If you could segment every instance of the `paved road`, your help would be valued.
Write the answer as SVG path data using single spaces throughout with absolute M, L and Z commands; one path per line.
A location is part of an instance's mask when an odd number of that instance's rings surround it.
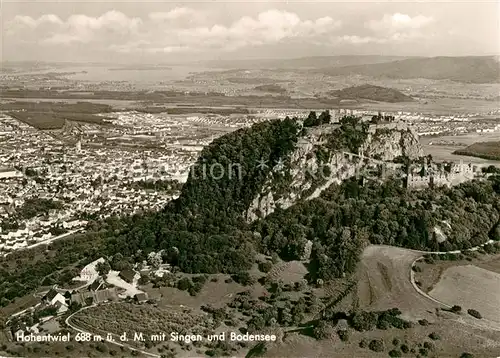
M 435 254 L 439 255 L 450 254 L 457 254 L 462 252 L 462 250 L 442 251 L 443 252 L 439 251 L 433 252 L 428 251 L 412 250 L 412 251 L 421 253 L 426 254 Z M 476 251 L 488 244 L 496 242 L 494 240 L 490 240 L 482 244 L 477 246 L 466 250 L 467 251 Z
M 451 308 L 450 305 L 443 302 L 432 297 L 426 293 L 421 290 L 416 283 L 415 278 L 415 273 L 413 270 L 413 268 L 417 262 L 423 258 L 423 256 L 420 256 L 413 261 L 411 266 L 410 275 L 410 280 L 412 285 L 417 292 L 421 295 L 433 301 L 446 307 Z M 417 252 L 427 254 L 435 254 L 439 255 L 450 254 L 456 254 L 461 253 L 461 250 L 452 250 L 454 251 L 437 252 L 415 251 Z M 469 251 L 476 251 L 488 244 L 495 242 L 496 241 L 490 240 L 485 243 L 469 249 Z
M 36 243 L 32 245 L 27 246 L 5 254 L 2 255 L 6 257 L 12 253 L 33 248 L 41 245 L 45 245 L 49 244 L 54 241 L 71 235 L 81 231 L 84 229 L 82 228 L 79 229 L 70 231 L 61 235 L 56 236 L 47 240 L 41 241 Z
M 412 261 L 410 272 L 410 280 L 413 287 L 418 294 L 426 298 L 447 308 L 451 308 L 452 306 L 431 296 L 420 289 L 415 280 L 415 273 L 413 270 L 413 268 L 417 262 L 424 258 L 421 256 Z M 497 322 L 493 321 L 483 318 L 482 320 L 488 327 L 487 328 L 493 330 L 500 331 L 500 326 Z M 428 254 L 435 254 L 442 255 L 450 253 L 456 254 L 461 252 L 459 249 L 454 251 L 442 252 L 429 252 L 419 251 L 417 252 Z M 469 249 L 471 251 L 476 251 L 488 244 L 495 242 L 496 241 L 490 240 L 485 243 Z M 474 324 L 483 328 L 484 328 L 484 325 Z
M 403 312 L 407 312 L 407 318 L 413 320 L 425 318 L 432 319 L 437 305 L 444 308 L 451 308 L 450 303 L 443 302 L 422 291 L 415 283 L 415 274 L 412 268 L 419 259 L 431 252 L 412 250 L 386 245 L 370 245 L 363 252 L 358 269 L 358 294 L 360 307 L 366 307 L 372 309 L 379 310 L 395 307 L 400 308 Z M 434 254 L 446 254 L 450 252 L 434 252 Z M 472 249 L 477 250 L 489 242 Z

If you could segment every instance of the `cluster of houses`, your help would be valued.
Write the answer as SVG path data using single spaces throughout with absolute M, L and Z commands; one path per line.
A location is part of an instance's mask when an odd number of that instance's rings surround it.
M 102 218 L 113 215 L 130 214 L 143 210 L 161 209 L 170 200 L 175 197 L 176 193 L 157 190 L 149 190 L 133 184 L 139 181 L 159 181 L 169 179 L 184 179 L 190 164 L 196 159 L 196 155 L 192 153 L 182 156 L 172 152 L 167 153 L 158 151 L 132 150 L 125 151 L 116 147 L 95 147 L 82 145 L 80 140 L 73 146 L 66 146 L 51 134 L 38 131 L 4 114 L 0 114 L 0 138 L 5 145 L 0 148 L 0 223 L 16 220 L 19 228 L 15 229 L 0 224 L 0 254 L 27 247 L 57 236 L 51 229 L 58 228 L 57 233 L 85 229 L 88 216 Z M 18 222 L 14 213 L 30 198 L 50 199 L 63 203 L 63 208 L 46 214 Z
M 137 280 L 139 272 L 129 268 L 118 271 L 111 271 L 106 274 L 99 274 L 97 270 L 98 264 L 106 262 L 103 257 L 87 265 L 80 271 L 80 276 L 74 278 L 75 284 L 81 286 L 71 289 L 64 289 L 54 286 L 42 294 L 34 297 L 40 297 L 40 301 L 32 307 L 16 313 L 11 316 L 7 322 L 7 334 L 12 338 L 22 334 L 38 334 L 48 330 L 58 331 L 60 327 L 57 318 L 64 318 L 86 306 L 111 303 L 126 299 L 130 299 L 139 304 L 158 299 L 160 297 L 152 298 L 147 293 L 137 289 Z M 141 268 L 140 274 L 152 274 L 160 276 L 169 271 L 170 265 L 161 263 L 161 251 L 157 253 L 149 253 L 148 259 L 136 265 L 137 269 Z
M 73 290 L 68 290 L 60 289 L 55 286 L 43 295 L 40 302 L 26 310 L 17 313 L 11 316 L 8 322 L 9 329 L 8 332 L 11 338 L 22 332 L 25 334 L 31 333 L 36 334 L 40 333 L 41 326 L 47 321 L 76 310 L 84 306 L 94 305 L 111 302 L 117 302 L 122 298 L 120 294 L 125 290 L 106 283 L 102 277 L 97 277 L 92 283 Z M 136 273 L 131 270 L 124 270 L 118 275 L 123 279 L 131 283 Z M 134 295 L 133 300 L 138 303 L 143 303 L 149 300 L 148 295 L 144 291 Z

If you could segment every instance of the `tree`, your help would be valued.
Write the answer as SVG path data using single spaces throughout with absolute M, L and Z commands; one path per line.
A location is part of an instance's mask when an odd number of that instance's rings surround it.
M 316 112 L 312 111 L 311 111 L 308 116 L 305 120 L 303 124 L 304 127 L 309 127 L 316 126 L 319 124 L 320 124 L 316 115 Z
M 465 352 L 461 354 L 460 358 L 474 358 L 474 355 L 470 353 Z
M 6 326 L 5 324 L 7 320 L 7 317 L 2 313 L 0 313 L 0 329 L 4 329 Z
M 430 342 L 424 342 L 424 348 L 430 351 L 433 351 L 435 348 L 434 344 Z
M 264 273 L 268 273 L 272 268 L 272 263 L 268 261 L 264 261 L 266 262 L 259 262 L 258 267 L 260 271 Z
M 241 284 L 245 286 L 250 285 L 252 285 L 255 281 L 253 277 L 251 276 L 249 272 L 245 271 L 241 271 L 236 274 L 232 276 L 233 280 L 236 282 Z
M 318 120 L 319 124 L 326 124 L 330 123 L 331 117 L 329 110 L 325 110 L 327 111 L 322 112 L 319 117 Z
M 440 334 L 439 336 L 436 332 L 432 332 L 429 334 L 429 338 L 431 338 L 433 340 L 439 340 L 441 339 Z
M 116 271 L 120 271 L 133 268 L 132 267 L 132 266 L 128 261 L 128 260 L 124 258 L 122 254 L 118 253 L 113 256 L 113 257 L 110 264 L 112 269 Z
M 162 259 L 172 265 L 177 265 L 177 261 L 179 256 L 179 249 L 176 247 L 170 247 L 162 253 L 163 257 Z
M 491 235 L 491 239 L 495 241 L 500 241 L 500 223 L 498 223 L 492 230 Z
M 401 357 L 402 355 L 400 351 L 398 350 L 392 349 L 394 350 L 389 351 L 389 356 L 392 357 Z
M 144 274 L 141 273 L 140 277 L 138 281 L 138 284 L 141 285 L 145 285 L 149 283 L 150 279 L 148 275 Z
M 374 312 L 369 312 L 361 311 L 353 314 L 350 321 L 351 326 L 355 329 L 359 331 L 369 331 L 375 328 L 377 324 L 378 315 Z
M 154 268 L 158 268 L 162 263 L 162 256 L 160 252 L 156 253 L 154 252 L 150 252 L 147 257 L 147 260 L 150 265 Z
M 376 340 L 372 340 L 369 344 L 369 349 L 375 352 L 381 352 L 385 350 L 385 345 L 383 340 L 381 339 L 374 339 Z
M 321 340 L 330 338 L 332 334 L 332 327 L 330 324 L 323 320 L 321 320 L 316 326 L 313 331 L 313 334 L 316 339 Z
M 295 282 L 295 287 L 296 291 L 302 291 L 306 289 L 307 285 L 307 280 L 303 279 L 299 280 L 301 281 Z
M 177 283 L 177 288 L 180 290 L 189 290 L 193 285 L 192 281 L 188 278 L 186 277 L 182 277 Z
M 382 330 L 386 330 L 390 328 L 390 325 L 388 321 L 384 320 L 379 320 L 377 323 L 377 328 Z
M 349 341 L 349 337 L 350 337 L 349 331 L 345 329 L 340 329 L 342 330 L 338 330 L 337 333 L 341 341 L 345 342 Z
M 256 315 L 258 316 L 254 316 L 248 323 L 248 331 L 251 332 L 258 332 L 265 328 L 266 322 L 261 315 Z
M 451 312 L 459 314 L 462 310 L 462 307 L 458 305 L 453 305 L 451 309 L 450 310 Z
M 482 315 L 476 310 L 472 309 L 468 309 L 467 311 L 469 315 L 470 315 L 478 319 L 482 319 Z
M 96 270 L 100 276 L 103 276 L 108 274 L 111 269 L 111 267 L 108 261 L 103 261 L 105 262 L 98 262 L 96 266 Z

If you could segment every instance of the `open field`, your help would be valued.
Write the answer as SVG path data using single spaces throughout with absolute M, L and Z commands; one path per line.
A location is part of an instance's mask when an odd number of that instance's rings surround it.
M 469 330 L 464 331 L 460 324 L 449 319 L 426 327 L 419 326 L 403 331 L 394 329 L 363 332 L 351 331 L 349 342 L 343 342 L 337 337 L 331 339 L 320 341 L 310 337 L 297 335 L 288 335 L 282 343 L 277 343 L 270 346 L 264 357 L 358 357 L 362 358 L 381 357 L 388 357 L 388 351 L 394 348 L 392 342 L 395 337 L 401 342 L 418 351 L 418 345 L 424 342 L 432 342 L 428 337 L 429 332 L 436 332 L 442 339 L 434 343 L 436 351 L 428 353 L 430 357 L 448 358 L 457 358 L 465 351 L 472 351 L 475 357 L 496 357 L 500 352 L 500 345 L 496 340 L 499 336 L 489 332 L 478 330 Z M 384 352 L 377 353 L 365 348 L 360 348 L 359 343 L 363 340 L 382 339 L 386 348 Z M 475 347 L 470 350 L 466 347 Z M 404 355 L 410 357 L 416 355 L 410 355 Z
M 425 318 L 430 321 L 435 319 L 434 312 L 439 305 L 422 296 L 417 293 L 411 284 L 410 279 L 410 271 L 413 260 L 422 255 L 417 252 L 401 248 L 386 246 L 378 246 L 372 245 L 367 247 L 363 253 L 362 258 L 357 272 L 358 278 L 358 285 L 357 292 L 360 308 L 379 310 L 386 310 L 397 306 L 403 313 L 402 317 L 411 320 L 416 320 Z
M 2 314 L 6 316 L 9 316 L 13 314 L 21 311 L 25 309 L 33 306 L 38 303 L 39 303 L 40 299 L 36 297 L 32 294 L 29 294 L 17 299 L 16 299 L 14 303 L 12 303 L 5 307 L 0 308 L 0 315 Z
M 19 110 L 32 112 L 45 113 L 85 114 L 93 114 L 111 112 L 112 108 L 110 106 L 101 104 L 86 102 L 78 102 L 70 103 L 54 101 L 50 102 L 17 101 L 11 102 L 0 103 L 0 110 L 11 111 Z
M 500 165 L 500 161 L 490 160 L 481 158 L 462 155 L 453 154 L 453 152 L 457 150 L 457 147 L 449 146 L 435 146 L 423 145 L 424 153 L 432 155 L 434 161 L 440 162 L 441 161 L 451 161 L 456 162 L 461 161 L 464 163 L 470 163 L 478 165 L 493 165 L 498 166 Z
M 36 128 L 44 130 L 59 129 L 63 127 L 67 120 L 95 124 L 105 124 L 104 117 L 97 116 L 94 114 L 110 112 L 112 108 L 108 105 L 86 102 L 67 103 L 61 102 L 42 102 L 16 101 L 14 102 L 0 103 L 0 110 L 8 111 L 9 115 L 23 122 Z
M 500 255 L 498 255 L 493 258 L 494 259 L 482 261 L 475 263 L 475 266 L 488 270 L 495 273 L 500 274 Z
M 24 112 L 9 112 L 8 114 L 12 117 L 20 121 L 38 129 L 45 130 L 61 129 L 65 123 L 64 119 L 55 115 L 51 113 Z
M 483 317 L 500 323 L 500 274 L 496 273 L 471 265 L 451 267 L 445 270 L 441 278 L 434 288 L 429 293 L 431 296 L 448 303 L 460 305 L 464 309 L 475 309 L 479 311 Z
M 392 103 L 363 100 L 356 101 L 350 105 L 340 103 L 340 99 L 328 98 L 314 98 L 312 92 L 306 91 L 309 95 L 301 94 L 299 98 L 284 96 L 263 96 L 248 95 L 255 92 L 253 85 L 249 90 L 238 95 L 226 96 L 220 93 L 208 91 L 200 93 L 192 92 L 188 94 L 178 91 L 157 91 L 149 92 L 133 90 L 129 91 L 109 91 L 105 90 L 92 92 L 84 91 L 72 91 L 28 90 L 2 91 L 1 98 L 6 99 L 16 99 L 24 101 L 33 100 L 72 101 L 81 101 L 111 104 L 121 109 L 125 105 L 134 107 L 133 102 L 145 101 L 160 104 L 167 104 L 171 107 L 181 104 L 197 106 L 201 108 L 224 106 L 244 106 L 248 108 L 264 108 L 277 109 L 281 108 L 314 109 L 353 108 L 377 111 L 402 111 L 419 112 L 427 114 L 474 113 L 488 112 L 498 110 L 498 101 L 470 98 L 422 98 L 417 94 L 410 94 L 419 100 L 411 102 Z M 336 85 L 326 85 L 330 90 L 339 89 Z M 374 82 L 386 86 L 391 86 L 383 82 Z M 226 87 L 219 84 L 217 88 Z M 401 90 L 395 86 L 390 87 Z
M 435 351 L 429 353 L 429 357 L 450 358 L 457 358 L 465 351 L 474 353 L 474 357 L 496 357 L 500 355 L 499 334 L 463 326 L 459 323 L 442 317 L 441 321 L 425 327 L 419 325 L 407 330 L 400 330 L 394 329 L 365 332 L 350 331 L 350 337 L 348 342 L 343 342 L 336 336 L 331 339 L 319 341 L 313 338 L 296 334 L 287 335 L 283 342 L 268 345 L 268 350 L 263 357 L 316 357 L 320 358 L 333 357 L 354 357 L 358 358 L 388 357 L 388 351 L 394 348 L 392 341 L 396 338 L 418 351 L 418 345 L 424 342 L 432 342 L 428 337 L 430 332 L 436 332 L 442 339 L 434 342 Z M 375 339 L 383 339 L 386 348 L 384 352 L 378 353 L 358 347 L 362 339 L 370 340 Z M 415 357 L 415 353 L 402 356 Z
M 428 355 L 436 357 L 458 357 L 465 351 L 470 351 L 480 357 L 498 356 L 500 352 L 500 332 L 487 330 L 468 324 L 456 315 L 443 311 L 436 311 L 438 304 L 418 294 L 411 284 L 409 272 L 413 260 L 421 255 L 417 252 L 395 247 L 371 245 L 365 249 L 357 274 L 359 279 L 357 292 L 360 307 L 369 310 L 396 307 L 400 308 L 404 316 L 414 320 L 426 318 L 431 324 L 427 326 L 416 325 L 408 330 L 388 329 L 365 332 L 349 331 L 349 342 L 343 342 L 336 336 L 330 339 L 319 341 L 309 337 L 297 334 L 287 334 L 282 342 L 269 345 L 265 357 L 367 357 L 387 357 L 387 352 L 393 348 L 392 342 L 395 337 L 418 352 L 418 345 L 429 341 L 428 334 L 435 331 L 442 339 L 434 342 L 435 350 Z M 383 353 L 376 353 L 359 347 L 359 342 L 362 340 L 383 339 L 386 348 Z
M 445 260 L 438 260 L 431 263 L 427 263 L 423 260 L 419 261 L 417 264 L 419 271 L 415 273 L 415 279 L 420 282 L 422 291 L 427 293 L 432 290 L 441 278 L 444 271 L 449 268 L 459 266 L 472 265 L 500 274 L 500 254 L 495 254 L 491 255 L 487 254 L 483 254 L 473 257 L 467 257 L 467 259 L 453 261 Z
M 457 136 L 423 137 L 420 140 L 426 154 L 431 154 L 436 161 L 456 161 L 463 160 L 464 163 L 484 164 L 493 165 L 499 165 L 500 161 L 462 155 L 454 154 L 457 149 L 464 149 L 463 145 L 468 146 L 477 142 L 492 141 L 500 141 L 500 133 L 469 133 L 469 134 Z M 431 145 L 428 143 L 440 141 L 459 143 L 462 145 L 461 146 L 447 145 Z
M 401 248 L 386 246 L 371 245 L 366 248 L 362 256 L 358 271 L 358 296 L 360 308 L 376 310 L 384 310 L 397 306 L 402 312 L 401 317 L 414 321 L 425 318 L 430 322 L 436 321 L 436 309 L 461 303 L 446 300 L 433 295 L 432 291 L 428 294 L 434 299 L 438 300 L 441 304 L 419 293 L 412 285 L 410 279 L 410 271 L 412 262 L 422 255 L 418 252 Z M 465 315 L 455 319 L 468 326 L 485 328 L 494 330 L 500 333 L 500 319 L 495 321 L 487 319 L 479 320 Z M 477 283 L 479 287 L 470 286 L 469 294 L 477 295 L 477 292 L 481 292 L 478 299 L 491 291 L 491 296 L 500 297 L 498 290 L 500 285 L 495 278 L 490 278 L 488 284 Z M 481 269 L 489 274 L 500 277 L 500 275 Z M 490 285 L 498 285 L 493 291 L 489 290 Z M 475 308 L 465 303 L 463 307 Z M 466 286 L 460 286 L 465 293 Z M 481 306 L 479 301 L 477 308 Z
M 498 102 L 473 99 L 436 98 L 438 99 L 423 99 L 414 102 L 394 103 L 367 103 L 357 104 L 356 107 L 368 110 L 393 111 L 401 111 L 418 112 L 441 115 L 461 113 L 478 113 L 498 110 Z
M 245 290 L 248 289 L 235 282 L 226 283 L 224 280 L 229 277 L 226 275 L 217 275 L 218 282 L 207 281 L 204 285 L 200 292 L 195 296 L 191 296 L 188 292 L 179 290 L 173 287 L 169 287 L 153 288 L 151 284 L 145 286 L 141 286 L 140 289 L 147 293 L 150 297 L 158 299 L 158 307 L 179 306 L 183 306 L 190 307 L 197 310 L 203 305 L 213 305 L 217 307 L 222 307 L 233 299 L 236 294 Z
M 404 330 L 391 329 L 362 332 L 350 330 L 349 342 L 342 342 L 335 334 L 334 338 L 319 341 L 312 338 L 294 333 L 287 334 L 284 341 L 269 345 L 265 357 L 370 357 L 387 357 L 387 352 L 393 348 L 392 342 L 395 337 L 418 351 L 418 345 L 429 341 L 428 334 L 435 331 L 442 339 L 433 342 L 435 349 L 429 356 L 440 357 L 459 357 L 463 352 L 468 351 L 479 357 L 494 357 L 500 355 L 500 331 L 489 330 L 486 325 L 481 326 L 470 323 L 475 319 L 466 315 L 459 316 L 449 312 L 438 310 L 439 304 L 419 294 L 410 283 L 410 270 L 413 261 L 422 255 L 414 251 L 395 247 L 370 245 L 365 249 L 357 273 L 358 280 L 357 294 L 360 308 L 367 310 L 382 310 L 397 307 L 402 311 L 402 316 L 413 321 L 425 319 L 430 322 L 429 326 L 415 325 L 411 328 Z M 361 339 L 383 339 L 386 349 L 382 354 L 358 347 Z
M 481 142 L 475 143 L 463 149 L 459 149 L 454 153 L 462 155 L 477 157 L 492 160 L 496 160 L 500 161 L 500 141 L 496 142 L 492 141 L 490 142 Z
M 90 103 L 104 105 L 112 107 L 114 112 L 115 111 L 122 109 L 124 110 L 129 108 L 133 108 L 137 102 L 135 101 L 104 99 L 86 99 L 85 102 Z M 54 102 L 56 101 L 60 103 L 75 104 L 81 102 L 81 99 L 75 98 L 59 98 L 56 100 L 52 98 L 18 98 L 8 99 L 0 98 L 0 104 L 6 103 L 10 103 L 17 100 L 24 102 L 35 102 L 39 103 L 46 102 Z
M 146 107 L 142 108 L 140 107 L 135 110 L 146 113 L 165 113 L 173 115 L 180 115 L 193 114 L 193 115 L 200 114 L 217 114 L 221 115 L 242 114 L 247 114 L 250 112 L 244 108 L 230 108 L 226 107 L 220 108 L 202 108 L 194 107 L 188 106 L 190 107 L 172 107 L 168 108 L 164 107 Z
M 284 284 L 289 284 L 303 280 L 305 275 L 308 273 L 307 269 L 302 262 L 298 261 L 291 261 L 287 262 L 281 262 L 275 265 L 272 270 L 268 273 L 267 277 L 272 280 L 279 281 L 277 280 L 282 280 Z
M 112 344 L 105 342 L 97 342 L 82 344 L 75 342 L 47 342 L 33 343 L 15 346 L 2 340 L 2 335 L 0 332 L 0 346 L 5 345 L 7 349 L 4 351 L 9 355 L 4 355 L 0 347 L 0 351 L 3 356 L 14 357 L 14 356 L 23 357 L 31 357 L 35 358 L 44 357 L 100 357 L 104 356 L 108 357 L 112 356 L 121 357 L 129 357 L 134 356 L 130 350 L 123 347 L 118 347 Z M 134 355 L 138 357 L 146 357 L 143 355 Z
M 476 142 L 500 140 L 500 133 L 470 133 L 466 134 L 457 136 L 449 135 L 434 137 L 423 137 L 419 139 L 423 145 L 427 145 L 431 142 L 442 141 L 459 143 L 464 146 L 471 145 Z

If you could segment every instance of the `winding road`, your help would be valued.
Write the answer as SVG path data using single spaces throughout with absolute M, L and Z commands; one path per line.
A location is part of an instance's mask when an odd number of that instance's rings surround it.
M 416 283 L 415 278 L 415 273 L 413 269 L 417 262 L 423 259 L 424 256 L 420 256 L 413 261 L 411 265 L 410 274 L 410 281 L 415 290 L 421 295 L 435 302 L 448 308 L 451 308 L 452 306 L 448 304 L 434 298 L 429 295 L 420 289 Z M 449 254 L 456 254 L 461 253 L 461 250 L 454 250 L 452 251 L 440 252 L 414 251 L 419 253 L 428 254 L 442 255 Z M 472 248 L 467 250 L 472 251 L 476 251 L 488 244 L 494 243 L 496 241 L 490 240 L 485 243 Z
M 410 281 L 413 287 L 418 294 L 428 299 L 449 309 L 453 306 L 447 303 L 446 303 L 431 296 L 420 289 L 415 280 L 415 273 L 413 269 L 417 262 L 423 259 L 423 255 L 413 260 L 410 270 Z M 489 319 L 483 317 L 480 324 L 476 319 L 472 320 L 462 320 L 462 322 L 470 325 L 496 331 L 500 331 L 500 325 L 498 322 L 489 320 Z M 455 251 L 439 252 L 435 252 L 415 251 L 420 253 L 429 254 L 443 255 L 453 253 L 451 254 L 456 254 L 461 253 L 461 250 L 453 250 Z M 483 247 L 486 245 L 496 242 L 494 240 L 490 240 L 485 243 L 469 249 L 469 251 L 476 251 Z
M 383 310 L 398 306 L 404 312 L 407 319 L 415 321 L 425 318 L 429 320 L 435 319 L 436 304 L 443 308 L 451 308 L 450 303 L 439 300 L 422 291 L 415 282 L 415 274 L 412 268 L 425 254 L 433 254 L 442 255 L 450 253 L 458 253 L 458 251 L 442 252 L 429 252 L 406 249 L 394 246 L 376 245 L 370 245 L 363 251 L 357 273 L 358 286 L 357 293 L 360 307 L 372 310 Z M 489 241 L 472 249 L 474 252 L 491 241 Z M 483 319 L 484 323 L 488 320 Z

